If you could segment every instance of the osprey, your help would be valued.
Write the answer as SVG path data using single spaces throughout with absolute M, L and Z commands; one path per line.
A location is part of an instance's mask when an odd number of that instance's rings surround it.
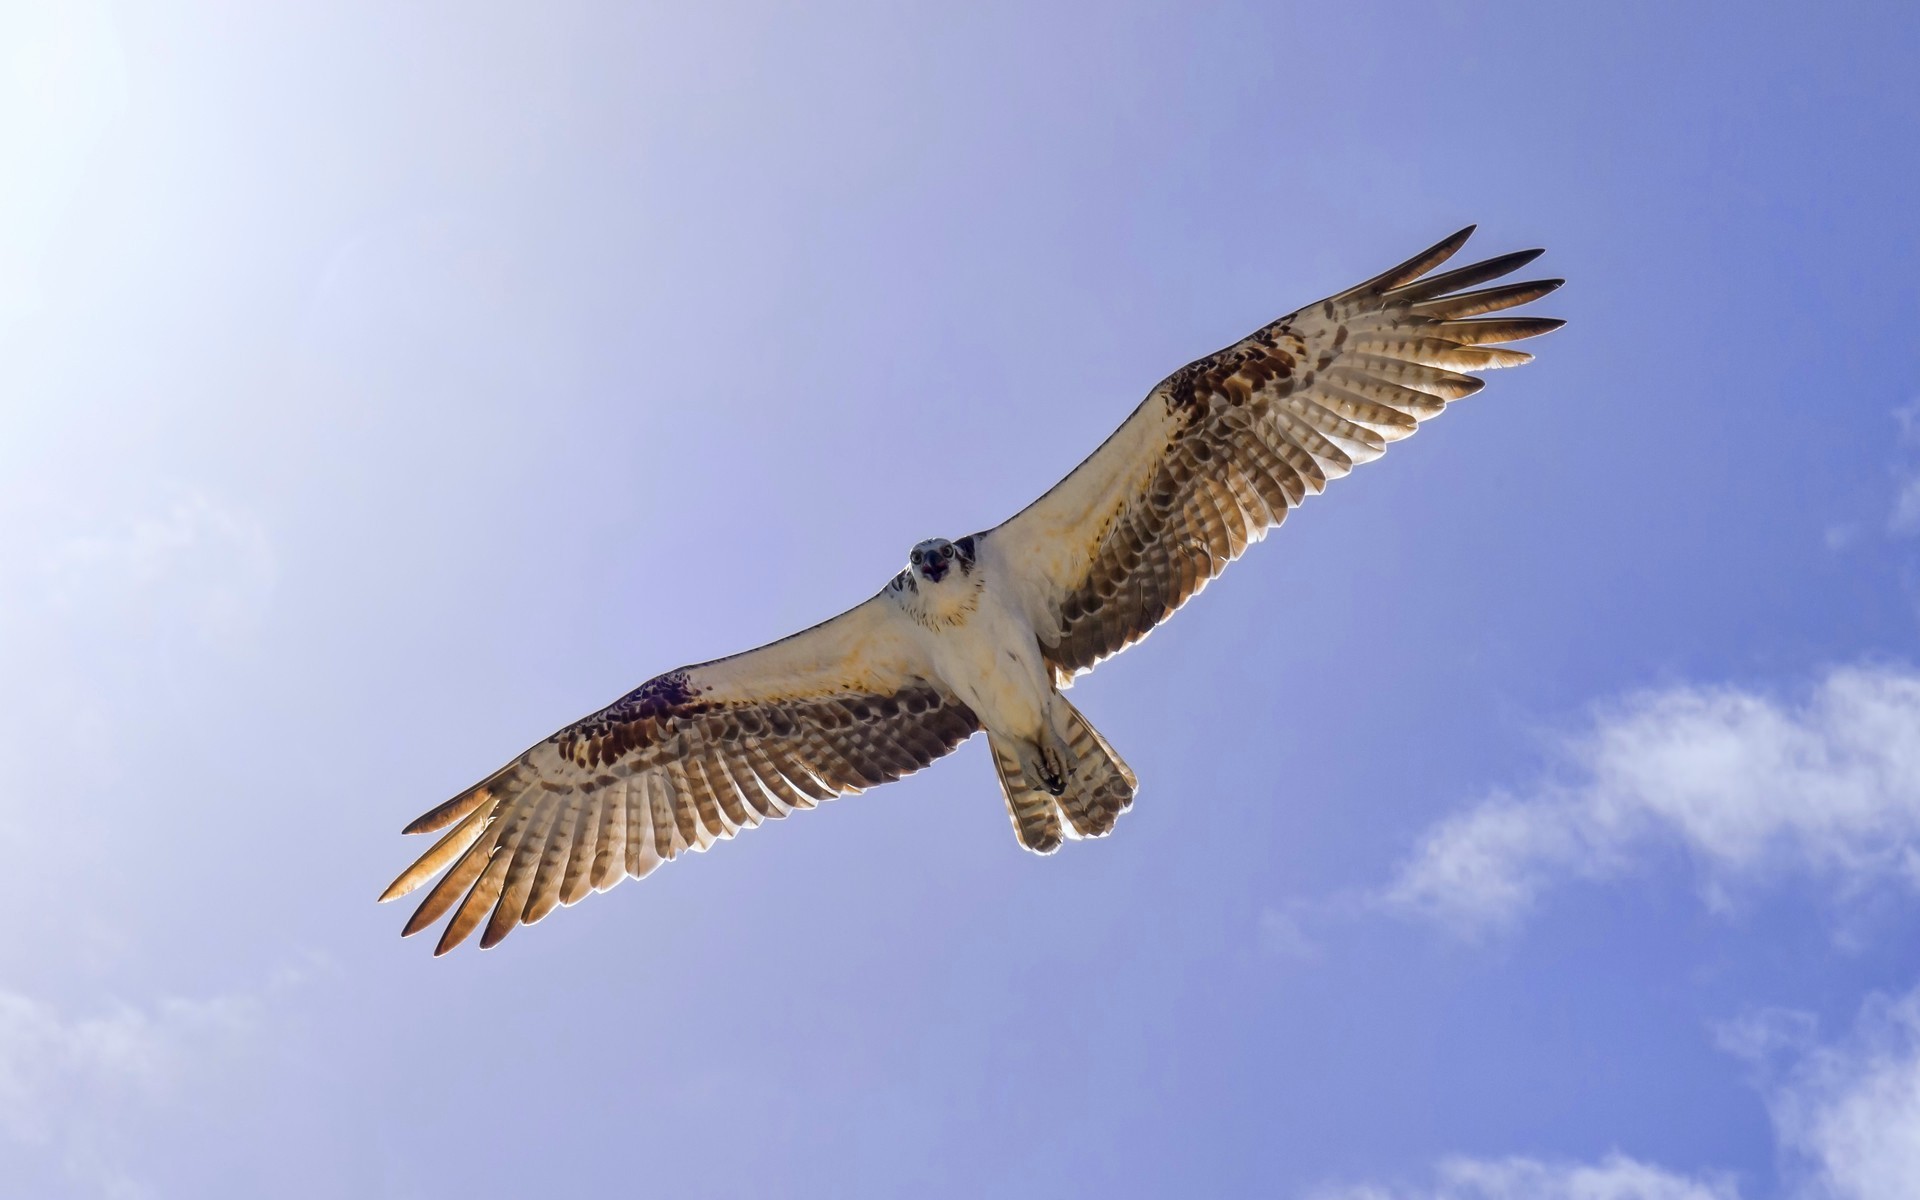
M 879 785 L 925 767 L 984 729 L 1017 840 L 1036 854 L 1109 832 L 1137 794 L 1135 773 L 1062 693 L 1075 676 L 1146 636 L 1304 499 L 1483 384 L 1467 372 L 1525 364 L 1532 355 L 1496 345 L 1556 330 L 1559 319 L 1483 315 L 1515 308 L 1557 289 L 1559 279 L 1478 288 L 1531 262 L 1541 251 L 1521 251 L 1432 276 L 1470 237 L 1472 226 L 1381 275 L 1269 324 L 1228 348 L 1184 366 L 1156 386 L 1114 434 L 1066 478 L 1012 519 L 984 533 L 922 541 L 879 594 L 827 622 L 753 651 L 668 672 L 557 733 L 406 827 L 406 833 L 448 831 L 384 891 L 382 902 L 404 896 L 445 871 L 402 930 L 410 936 L 452 911 L 435 953 L 450 951 L 485 921 L 482 947 L 616 882 L 827 799 Z

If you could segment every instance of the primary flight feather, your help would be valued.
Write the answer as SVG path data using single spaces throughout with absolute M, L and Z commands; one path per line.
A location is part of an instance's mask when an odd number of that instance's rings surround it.
M 495 773 L 409 824 L 406 833 L 446 832 L 380 896 L 392 901 L 441 876 L 403 928 L 408 936 L 451 914 L 434 953 L 445 953 L 483 926 L 483 948 L 562 906 L 758 824 L 922 769 L 984 728 L 1018 841 L 1037 854 L 1110 831 L 1137 791 L 1135 774 L 1060 691 L 1079 673 L 1144 637 L 1305 499 L 1483 384 L 1469 372 L 1526 363 L 1531 355 L 1498 345 L 1558 329 L 1554 318 L 1495 316 L 1558 288 L 1560 279 L 1487 286 L 1538 257 L 1528 250 L 1433 275 L 1471 236 L 1471 226 L 1382 275 L 1286 316 L 1168 376 L 1088 459 L 1038 500 L 1001 526 L 956 540 L 928 539 L 877 596 L 822 624 L 756 650 L 666 673 L 534 746 Z

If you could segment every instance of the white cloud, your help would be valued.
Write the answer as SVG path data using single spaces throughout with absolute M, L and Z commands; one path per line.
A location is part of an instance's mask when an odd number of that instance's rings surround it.
M 1493 1160 L 1458 1158 L 1444 1160 L 1435 1170 L 1432 1183 L 1396 1188 L 1371 1184 L 1323 1189 L 1312 1194 L 1312 1200 L 1738 1200 L 1738 1190 L 1728 1177 L 1685 1177 L 1616 1153 L 1597 1164 L 1556 1163 L 1518 1157 Z
M 1875 995 L 1864 1006 L 1851 1034 L 1832 1045 L 1815 1042 L 1816 1022 L 1807 1014 L 1774 1009 L 1730 1023 L 1718 1030 L 1721 1046 L 1755 1062 L 1789 1176 L 1797 1184 L 1796 1194 L 1820 1200 L 1912 1200 L 1920 1184 L 1920 988 L 1897 1000 Z
M 1847 1035 L 1826 1044 L 1818 1039 L 1818 1023 L 1810 1014 L 1780 1009 L 1759 1010 L 1722 1025 L 1714 1031 L 1720 1047 L 1754 1065 L 1757 1085 L 1767 1105 L 1781 1161 L 1781 1185 L 1772 1192 L 1799 1200 L 1912 1200 L 1920 1191 L 1920 1019 L 1920 987 L 1900 998 L 1870 997 Z M 1310 1200 L 1737 1200 L 1739 1192 L 1731 1176 L 1714 1172 L 1685 1175 L 1614 1153 L 1596 1164 L 1559 1163 L 1521 1157 L 1494 1159 L 1452 1158 L 1439 1163 L 1430 1182 L 1416 1185 L 1359 1184 L 1325 1188 L 1310 1194 Z
M 137 1197 L 147 1192 L 123 1165 L 134 1128 L 160 1120 L 190 1095 L 220 1086 L 257 1055 L 271 1030 L 273 998 L 327 966 L 323 959 L 313 959 L 275 972 L 260 989 L 204 998 L 165 998 L 146 1004 L 113 1003 L 91 1012 L 76 1012 L 16 991 L 0 988 L 0 1157 L 9 1160 L 16 1185 L 27 1187 L 20 1174 L 55 1181 L 78 1194 Z
M 134 618 L 182 624 L 205 641 L 220 641 L 247 630 L 262 614 L 275 572 L 271 543 L 263 526 L 248 513 L 217 503 L 205 494 L 191 492 L 178 496 L 158 512 L 140 515 L 116 530 L 70 537 L 53 549 L 44 568 L 49 598 L 56 609 L 85 619 L 111 615 L 119 626 Z
M 59 1138 L 69 1120 L 85 1109 L 123 1099 L 160 1101 L 192 1065 L 227 1051 L 250 1035 L 259 1023 L 259 1001 L 247 996 L 218 997 L 208 1000 L 166 999 L 145 1008 L 121 1004 L 94 1015 L 70 1018 L 53 1006 L 16 992 L 0 990 L 0 1132 L 18 1142 L 41 1144 Z
M 1735 884 L 1794 873 L 1825 880 L 1843 894 L 1889 881 L 1920 884 L 1920 674 L 1890 667 L 1835 669 L 1797 704 L 1734 688 L 1681 687 L 1644 693 L 1598 714 L 1589 730 L 1564 744 L 1565 777 L 1522 796 L 1496 796 L 1435 826 L 1375 901 L 1470 933 L 1510 923 L 1525 913 L 1544 890 L 1568 878 L 1595 878 L 1618 872 L 1661 843 L 1683 847 L 1697 866 L 1708 901 L 1722 905 Z

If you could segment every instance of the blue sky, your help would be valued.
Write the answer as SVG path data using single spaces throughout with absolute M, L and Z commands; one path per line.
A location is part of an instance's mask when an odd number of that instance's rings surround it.
M 672 1196 L 1274 1196 L 1318 1200 L 1889 1200 L 1920 1176 L 1920 243 L 1911 220 L 1920 144 L 1920 21 L 1907 6 L 1507 5 L 768 7 L 28 4 L 0 12 L 0 534 L 0 906 L 0 1173 L 16 1195 L 414 1197 L 625 1189 Z M 1314 501 L 1155 637 L 1080 683 L 1074 697 L 1141 775 L 1142 797 L 1112 838 L 1037 860 L 1015 847 L 982 749 L 590 900 L 493 950 L 434 960 L 373 897 L 413 852 L 399 826 L 541 736 L 663 669 L 759 644 L 870 595 L 919 539 L 991 526 L 1064 474 L 1170 369 L 1477 220 L 1483 253 L 1544 244 L 1566 330 L 1417 438 Z

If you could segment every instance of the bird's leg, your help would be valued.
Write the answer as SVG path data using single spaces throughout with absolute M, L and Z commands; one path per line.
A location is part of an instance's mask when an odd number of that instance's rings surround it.
M 1023 773 L 1031 783 L 1056 797 L 1065 792 L 1071 772 L 1071 755 L 1063 740 L 1049 728 L 1044 730 L 1039 741 L 1022 741 L 1019 745 L 1019 755 Z

